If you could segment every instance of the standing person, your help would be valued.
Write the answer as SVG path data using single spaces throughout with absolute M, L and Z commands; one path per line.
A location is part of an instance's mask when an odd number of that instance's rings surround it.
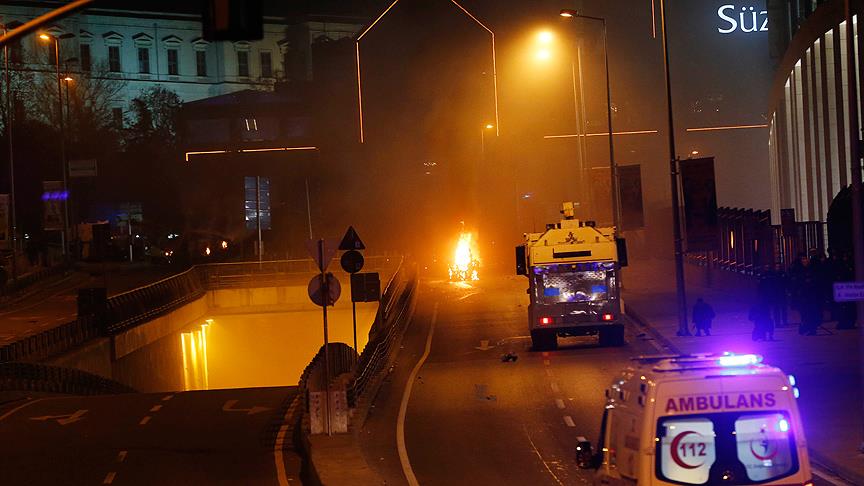
M 712 307 L 699 297 L 694 305 L 692 312 L 694 327 L 696 332 L 695 336 L 701 336 L 703 331 L 706 337 L 711 335 L 710 331 L 712 323 L 712 321 L 716 316 Z
M 788 325 L 788 293 L 787 275 L 778 264 L 774 269 L 768 272 L 766 278 L 766 298 L 771 310 L 774 321 L 775 327 L 784 327 Z
M 773 335 L 774 327 L 769 306 L 760 298 L 751 308 L 748 315 L 748 319 L 753 322 L 754 326 L 752 334 L 752 340 L 757 341 L 769 339 L 773 341 Z

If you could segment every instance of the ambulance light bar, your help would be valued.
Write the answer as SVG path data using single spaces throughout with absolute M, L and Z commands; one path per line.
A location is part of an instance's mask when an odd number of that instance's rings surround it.
M 751 354 L 740 355 L 730 354 L 732 353 L 717 358 L 717 365 L 725 367 L 736 367 L 754 365 L 762 362 L 762 356 Z

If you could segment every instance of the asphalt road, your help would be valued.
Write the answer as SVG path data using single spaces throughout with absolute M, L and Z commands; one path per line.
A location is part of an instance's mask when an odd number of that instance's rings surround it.
M 627 346 L 616 348 L 600 348 L 594 338 L 559 338 L 559 350 L 548 352 L 533 352 L 525 324 L 527 300 L 524 280 L 518 277 L 489 277 L 473 284 L 454 284 L 442 281 L 426 281 L 421 287 L 417 312 L 404 340 L 396 365 L 379 393 L 366 424 L 361 429 L 361 445 L 367 461 L 389 484 L 408 484 L 403 463 L 407 462 L 421 485 L 568 485 L 589 484 L 593 471 L 580 470 L 575 463 L 576 436 L 583 435 L 596 443 L 604 401 L 604 391 L 616 373 L 626 366 L 631 356 L 658 353 L 652 342 L 635 327 L 627 327 Z M 405 385 L 424 350 L 434 319 L 434 330 L 428 357 L 413 379 L 412 390 L 404 414 L 405 454 L 400 462 L 396 429 Z M 518 355 L 518 361 L 503 363 L 500 356 L 508 352 Z M 818 479 L 816 485 L 836 484 Z
M 89 485 L 106 484 L 129 485 L 197 485 L 204 484 L 261 485 L 278 484 L 273 443 L 281 420 L 279 406 L 296 393 L 296 387 L 83 397 L 51 397 L 8 403 L 0 410 L 0 485 Z M 286 450 L 287 473 L 282 484 L 299 484 L 297 456 Z

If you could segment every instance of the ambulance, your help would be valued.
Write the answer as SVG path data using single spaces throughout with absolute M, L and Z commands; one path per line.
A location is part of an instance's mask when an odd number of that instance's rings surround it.
M 759 355 L 738 355 L 726 353 L 633 358 L 634 365 L 623 372 L 606 392 L 607 397 L 597 452 L 588 466 L 597 469 L 593 484 L 612 485 L 778 485 L 813 486 L 804 432 L 796 401 L 798 394 L 794 377 L 763 363 Z

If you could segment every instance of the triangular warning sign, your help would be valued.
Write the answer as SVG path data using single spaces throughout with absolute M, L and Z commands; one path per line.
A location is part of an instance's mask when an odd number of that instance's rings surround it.
M 365 246 L 359 237 L 353 226 L 349 226 L 338 248 L 340 250 L 346 251 L 353 250 L 361 250 L 365 249 Z

